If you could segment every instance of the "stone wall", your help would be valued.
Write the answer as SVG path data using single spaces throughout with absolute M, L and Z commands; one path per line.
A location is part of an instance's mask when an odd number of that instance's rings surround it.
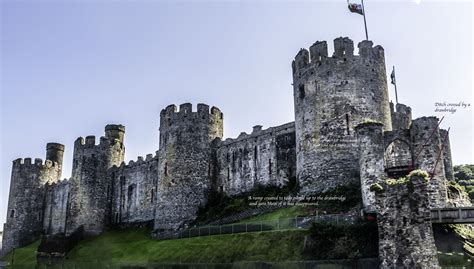
M 430 206 L 433 208 L 446 207 L 447 198 L 446 177 L 444 167 L 441 137 L 438 124 L 439 120 L 435 117 L 422 117 L 414 120 L 413 121 L 410 129 L 411 141 L 413 148 L 413 156 L 415 167 L 427 171 L 430 175 L 430 181 L 428 189 L 430 200 Z
M 114 167 L 109 171 L 112 181 L 112 195 L 111 200 L 112 222 L 114 225 L 125 226 L 136 223 L 142 223 L 154 220 L 154 214 L 157 198 L 157 193 L 156 188 L 158 184 L 158 156 L 153 157 L 150 153 L 145 159 L 139 156 L 137 161 L 130 161 L 126 166 L 123 162 L 120 167 Z
M 325 41 L 317 42 L 311 46 L 309 51 L 302 48 L 293 61 L 293 76 L 295 119 L 297 164 L 297 176 L 303 193 L 325 191 L 334 188 L 339 185 L 349 184 L 359 181 L 359 165 L 354 126 L 368 119 L 382 123 L 385 130 L 392 130 L 391 117 L 388 99 L 388 94 L 384 55 L 384 49 L 380 46 L 373 47 L 372 41 L 363 41 L 359 43 L 359 55 L 354 55 L 354 45 L 351 39 L 341 37 L 334 40 L 335 51 L 332 57 L 328 57 L 327 45 Z
M 237 139 L 227 139 L 218 144 L 217 155 L 217 174 L 216 189 L 230 195 L 234 195 L 249 191 L 258 185 L 265 186 L 271 185 L 276 186 L 284 186 L 295 177 L 296 169 L 295 137 L 294 128 L 294 123 L 288 123 L 283 125 L 262 130 L 262 126 L 255 126 L 251 134 L 241 133 Z
M 372 185 L 372 189 L 376 194 L 376 200 L 377 216 L 379 235 L 379 258 L 381 262 L 380 268 L 388 269 L 395 268 L 439 268 L 437 257 L 437 252 L 434 240 L 430 219 L 430 203 L 428 194 L 429 184 L 429 175 L 425 172 L 419 170 L 415 170 L 409 174 L 405 180 L 393 180 L 382 183 L 378 185 Z
M 51 234 L 66 233 L 66 222 L 68 210 L 69 203 L 69 181 L 65 179 L 59 182 L 46 185 L 45 202 L 44 210 L 43 229 L 46 234 Z
M 374 193 L 369 189 L 372 184 L 378 183 L 387 178 L 384 169 L 384 150 L 382 124 L 378 123 L 361 123 L 355 129 L 357 134 L 357 138 L 359 150 L 359 158 L 360 175 L 362 198 L 364 210 L 369 211 L 375 211 L 375 198 Z
M 443 161 L 445 172 L 445 176 L 447 181 L 455 180 L 454 179 L 454 173 L 452 159 L 450 143 L 448 130 L 440 129 L 440 137 L 442 145 L 443 151 Z

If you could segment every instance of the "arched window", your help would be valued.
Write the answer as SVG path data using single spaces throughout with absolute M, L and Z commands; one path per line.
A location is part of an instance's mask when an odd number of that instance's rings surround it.
M 406 142 L 399 139 L 396 139 L 390 143 L 387 147 L 385 151 L 385 164 L 387 168 L 407 166 L 411 166 L 412 162 L 411 150 L 409 146 Z

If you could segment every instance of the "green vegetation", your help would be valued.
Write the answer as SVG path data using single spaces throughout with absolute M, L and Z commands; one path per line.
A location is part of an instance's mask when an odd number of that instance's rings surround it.
M 457 268 L 472 268 L 473 262 L 473 260 L 463 253 L 455 252 L 446 253 L 442 253 L 438 252 L 438 256 L 439 264 L 444 267 L 453 266 Z
M 472 256 L 474 256 L 474 228 L 472 225 L 456 224 L 449 224 L 451 225 L 447 225 L 447 228 L 452 230 L 456 233 L 462 238 L 463 244 L 463 249 Z
M 78 262 L 110 261 L 115 262 L 202 262 L 217 263 L 239 261 L 258 261 L 262 260 L 275 261 L 295 260 L 302 259 L 302 251 L 305 232 L 301 231 L 292 231 L 249 233 L 201 237 L 185 239 L 157 241 L 149 238 L 148 231 L 141 230 L 110 231 L 92 240 L 87 240 L 83 242 L 70 253 L 70 260 Z M 273 247 L 278 244 L 278 248 Z
M 316 222 L 311 225 L 309 232 L 310 238 L 308 245 L 307 254 L 315 259 L 368 258 L 378 256 L 378 231 L 376 222 L 360 222 L 352 225 L 344 224 L 339 224 L 320 222 Z
M 11 264 L 27 266 L 28 267 L 34 267 L 36 264 L 36 252 L 40 243 L 40 239 L 26 246 L 25 247 L 16 249 L 8 254 L 2 260 L 6 261 Z
M 382 186 L 378 183 L 375 183 L 370 186 L 370 191 L 377 192 L 383 192 L 384 190 Z
M 417 176 L 420 177 L 424 178 L 427 181 L 429 181 L 429 176 L 428 172 L 425 171 L 420 169 L 416 169 L 418 170 L 414 170 L 409 173 L 407 177 L 409 178 Z
M 385 183 L 390 186 L 395 185 L 401 184 L 405 184 L 409 182 L 413 177 L 422 177 L 427 183 L 429 180 L 429 175 L 426 171 L 418 169 L 419 170 L 414 170 L 409 173 L 406 177 L 401 177 L 397 179 L 390 178 L 385 180 Z
M 467 165 L 458 165 L 453 167 L 454 171 L 455 181 L 460 185 L 464 187 L 468 195 L 472 202 L 474 202 L 474 165 L 469 165 L 465 164 Z
M 258 186 L 252 191 L 233 197 L 229 197 L 222 193 L 214 191 L 210 193 L 207 205 L 199 209 L 197 215 L 196 223 L 203 222 L 220 218 L 248 210 L 254 207 L 249 205 L 250 202 L 248 197 L 252 196 L 257 197 L 265 197 L 278 196 L 282 197 L 297 194 L 298 188 L 295 178 L 290 181 L 288 185 L 283 187 L 269 186 Z

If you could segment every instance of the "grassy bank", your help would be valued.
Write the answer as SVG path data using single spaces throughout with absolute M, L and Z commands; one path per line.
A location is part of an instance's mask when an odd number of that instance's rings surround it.
M 5 256 L 2 260 L 6 261 L 11 264 L 12 263 L 29 267 L 34 267 L 35 264 L 36 266 L 36 252 L 40 243 L 40 240 L 38 240 L 33 243 L 27 246 L 20 248 L 16 249 Z
M 135 264 L 158 263 L 226 263 L 238 261 L 281 261 L 304 260 L 303 254 L 304 238 L 307 231 L 285 231 L 250 233 L 200 237 L 185 239 L 158 241 L 150 239 L 149 230 L 141 229 L 129 229 L 131 230 L 110 231 L 104 233 L 100 236 L 82 241 L 79 245 L 70 252 L 68 262 L 80 264 L 87 263 L 128 263 Z M 34 267 L 36 263 L 35 252 L 40 242 L 36 242 L 24 248 L 16 249 L 15 254 L 15 264 Z M 5 259 L 11 261 L 11 253 Z

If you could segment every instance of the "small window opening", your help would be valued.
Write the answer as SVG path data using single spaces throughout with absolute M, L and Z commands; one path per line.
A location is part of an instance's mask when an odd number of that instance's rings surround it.
M 167 163 L 165 163 L 164 171 L 164 175 L 167 176 L 168 176 L 168 172 Z
M 305 97 L 305 89 L 304 85 L 300 85 L 299 88 L 299 98 L 302 99 Z
M 227 179 L 229 182 L 230 178 L 230 169 L 228 166 L 227 171 Z
M 151 196 L 150 201 L 152 204 L 154 201 L 154 189 L 151 189 L 150 192 L 150 198 Z
M 346 113 L 345 115 L 346 119 L 346 125 L 347 135 L 350 135 L 349 119 L 349 114 Z
M 254 160 L 257 160 L 258 156 L 257 146 L 255 146 L 254 149 Z
M 10 214 L 10 218 L 14 218 L 15 216 L 15 210 L 11 210 Z
M 270 158 L 269 160 L 269 175 L 273 174 L 272 173 L 272 162 Z

